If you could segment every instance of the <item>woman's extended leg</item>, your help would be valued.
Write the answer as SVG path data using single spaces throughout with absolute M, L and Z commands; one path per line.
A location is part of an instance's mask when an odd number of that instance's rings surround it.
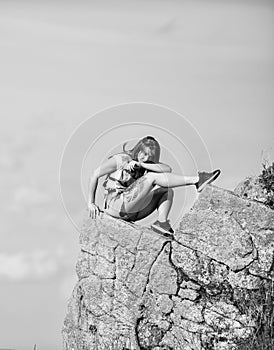
M 146 175 L 152 177 L 152 179 L 153 183 L 162 187 L 167 187 L 172 188 L 181 186 L 192 185 L 196 184 L 199 180 L 199 176 L 186 176 L 178 174 L 170 173 L 150 173 Z

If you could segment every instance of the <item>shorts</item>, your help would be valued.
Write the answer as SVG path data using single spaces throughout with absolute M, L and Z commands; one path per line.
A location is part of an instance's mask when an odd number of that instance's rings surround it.
M 123 200 L 119 213 L 119 214 L 121 218 L 122 219 L 126 221 L 136 221 L 138 216 L 138 212 L 136 213 L 130 213 L 130 214 L 126 212 L 124 202 Z

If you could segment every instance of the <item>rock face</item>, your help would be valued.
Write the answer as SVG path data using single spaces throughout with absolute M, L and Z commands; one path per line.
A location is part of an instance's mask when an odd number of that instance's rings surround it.
M 235 188 L 234 193 L 243 198 L 249 199 L 260 202 L 265 203 L 267 202 L 267 193 L 265 189 L 264 190 L 260 182 L 259 177 L 255 176 L 249 176 L 243 181 Z
M 273 262 L 274 252 L 274 212 L 263 204 L 255 201 L 241 198 L 232 192 L 208 185 L 198 199 L 191 211 L 183 217 L 173 239 L 169 239 L 148 229 L 103 215 L 95 220 L 85 219 L 80 239 L 81 250 L 76 268 L 79 280 L 73 291 L 63 329 L 64 350 L 173 350 L 217 350 L 254 349 L 246 346 L 258 331 L 259 322 L 263 314 L 272 312 L 274 308 L 266 310 L 265 301 L 262 297 L 262 290 L 269 292 L 274 280 Z

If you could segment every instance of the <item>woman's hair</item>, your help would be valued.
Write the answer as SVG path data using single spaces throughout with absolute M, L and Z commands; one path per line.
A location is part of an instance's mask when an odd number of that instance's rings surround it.
M 137 160 L 138 153 L 141 151 L 145 151 L 146 147 L 150 149 L 151 154 L 149 158 L 148 163 L 159 163 L 160 155 L 160 146 L 158 142 L 154 137 L 150 136 L 146 136 L 137 142 L 137 143 L 132 149 L 128 150 L 126 150 L 126 146 L 128 142 L 124 143 L 123 146 L 123 151 L 128 154 L 130 155 L 133 160 Z

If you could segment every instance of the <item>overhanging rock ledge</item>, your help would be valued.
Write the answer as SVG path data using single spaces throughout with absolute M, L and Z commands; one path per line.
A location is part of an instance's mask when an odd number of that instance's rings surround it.
M 273 266 L 274 248 L 274 212 L 263 204 L 256 201 L 241 198 L 234 193 L 214 186 L 208 186 L 201 194 L 191 210 L 182 218 L 173 240 L 169 239 L 147 228 L 117 220 L 103 214 L 95 220 L 85 218 L 80 238 L 81 249 L 77 263 L 76 269 L 79 280 L 74 289 L 70 299 L 63 329 L 63 350 L 70 350 L 150 350 L 209 350 L 226 350 L 239 349 L 253 337 L 258 326 L 260 313 L 264 313 L 264 304 L 261 298 L 261 289 L 273 286 L 274 276 Z

